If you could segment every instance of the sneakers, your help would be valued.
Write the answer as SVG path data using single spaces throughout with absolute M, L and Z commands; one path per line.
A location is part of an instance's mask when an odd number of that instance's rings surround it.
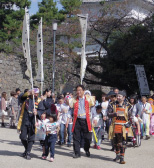
M 54 158 L 50 158 L 50 162 L 53 162 L 54 160 Z
M 26 157 L 26 152 L 25 152 L 21 154 L 21 157 Z
M 73 154 L 73 158 L 76 159 L 74 158 L 79 158 L 82 157 L 78 154 Z
M 116 154 L 116 158 L 114 159 L 113 160 L 113 161 L 118 162 L 120 159 L 120 155 L 118 154 Z
M 86 151 L 86 156 L 89 157 L 90 157 L 90 152 L 88 151 Z
M 47 159 L 47 156 L 42 156 L 42 159 L 45 160 Z
M 1 127 L 5 127 L 5 124 L 3 123 L 2 122 Z
M 71 144 L 67 144 L 67 147 L 71 147 Z
M 102 148 L 99 146 L 97 146 L 97 149 L 100 150 Z
M 101 149 L 99 145 L 97 147 L 96 143 L 93 147 L 95 149 L 101 150 L 99 149 Z
M 95 150 L 97 147 L 96 143 L 93 147 Z
M 150 136 L 146 136 L 145 140 L 151 139 L 150 138 Z
M 42 157 L 46 156 L 44 155 L 46 154 L 42 153 Z
M 16 129 L 16 126 L 14 125 L 9 127 L 11 128 L 9 129 Z
M 86 153 L 85 152 L 84 148 L 80 148 L 80 152 L 82 153 Z
M 122 156 L 120 156 L 120 164 L 125 164 L 127 162 L 124 161 L 124 157 Z
M 28 152 L 25 157 L 27 160 L 31 160 L 30 154 Z
M 65 144 L 62 142 L 60 142 L 59 145 L 62 146 Z

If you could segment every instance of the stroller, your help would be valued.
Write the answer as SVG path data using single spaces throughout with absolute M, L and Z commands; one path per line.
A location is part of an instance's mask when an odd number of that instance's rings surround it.
M 150 125 L 150 135 L 154 135 L 154 112 L 151 116 Z
M 131 127 L 133 132 L 133 135 L 135 136 L 131 137 L 127 137 L 127 142 L 132 142 L 133 146 L 136 147 L 137 145 L 137 147 L 141 146 L 141 138 L 139 132 L 138 134 L 138 129 L 136 123 L 134 121 L 132 115 L 130 118 Z

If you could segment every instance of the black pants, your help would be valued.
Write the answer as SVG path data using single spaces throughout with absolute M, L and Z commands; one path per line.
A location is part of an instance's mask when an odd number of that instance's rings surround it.
M 57 140 L 57 134 L 48 134 L 50 135 L 46 136 L 45 143 L 45 156 L 48 156 L 49 152 L 49 147 L 50 149 L 50 157 L 53 158 L 54 158 L 55 149 L 55 145 Z
M 105 129 L 105 130 L 108 134 L 109 130 L 109 120 L 105 120 L 104 122 L 106 126 Z
M 79 117 L 76 121 L 76 122 L 73 134 L 73 146 L 75 154 L 81 155 L 80 154 L 80 150 L 81 136 L 83 132 L 84 144 L 84 149 L 85 151 L 89 151 L 90 145 L 90 143 L 92 139 L 92 133 L 88 131 L 88 127 L 86 119 L 79 119 Z
M 80 144 L 80 148 L 84 148 L 84 139 L 83 132 L 81 132 L 81 137 Z
M 33 127 L 27 126 L 25 125 L 22 130 L 20 136 L 21 141 L 24 147 L 25 147 L 25 151 L 26 153 L 30 153 L 32 148 L 32 146 L 34 143 L 35 137 L 35 133 L 33 129 L 31 128 Z

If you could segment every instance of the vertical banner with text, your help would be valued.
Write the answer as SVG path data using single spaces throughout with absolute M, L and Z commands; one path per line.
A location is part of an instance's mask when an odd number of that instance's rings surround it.
M 82 44 L 81 53 L 81 66 L 80 75 L 81 83 L 82 85 L 83 78 L 84 78 L 87 65 L 86 55 L 85 51 L 86 45 L 86 40 L 87 28 L 88 14 L 86 15 L 78 15 L 81 27 L 81 33 L 82 31 L 81 40 Z
M 150 92 L 147 79 L 144 67 L 144 65 L 135 65 L 135 68 L 138 81 L 140 92 L 141 95 L 149 95 L 150 93 Z
M 39 23 L 37 37 L 37 54 L 38 66 L 38 70 L 36 80 L 39 82 L 41 82 L 41 96 L 43 92 L 44 73 L 43 68 L 43 40 L 42 25 L 42 16 L 41 19 Z

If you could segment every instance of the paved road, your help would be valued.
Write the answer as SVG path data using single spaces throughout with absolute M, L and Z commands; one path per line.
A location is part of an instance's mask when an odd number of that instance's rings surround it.
M 47 168 L 52 166 L 52 168 L 108 168 L 121 168 L 119 167 L 128 168 L 154 168 L 154 140 L 153 136 L 150 140 L 142 140 L 142 146 L 138 148 L 127 148 L 125 157 L 126 165 L 121 165 L 112 161 L 115 156 L 115 153 L 110 151 L 111 147 L 110 148 L 110 144 L 107 140 L 101 144 L 101 150 L 92 149 L 90 150 L 91 154 L 90 158 L 85 157 L 84 153 L 81 158 L 77 159 L 73 159 L 72 157 L 72 153 L 73 149 L 65 146 L 60 147 L 56 145 L 56 150 L 55 159 L 53 163 L 50 162 L 46 160 L 41 160 L 41 150 L 38 142 L 36 142 L 33 148 L 32 153 L 32 160 L 27 160 L 19 156 L 24 151 L 24 149 L 19 139 L 19 135 L 17 134 L 16 130 L 7 128 L 0 128 L 0 168 Z

